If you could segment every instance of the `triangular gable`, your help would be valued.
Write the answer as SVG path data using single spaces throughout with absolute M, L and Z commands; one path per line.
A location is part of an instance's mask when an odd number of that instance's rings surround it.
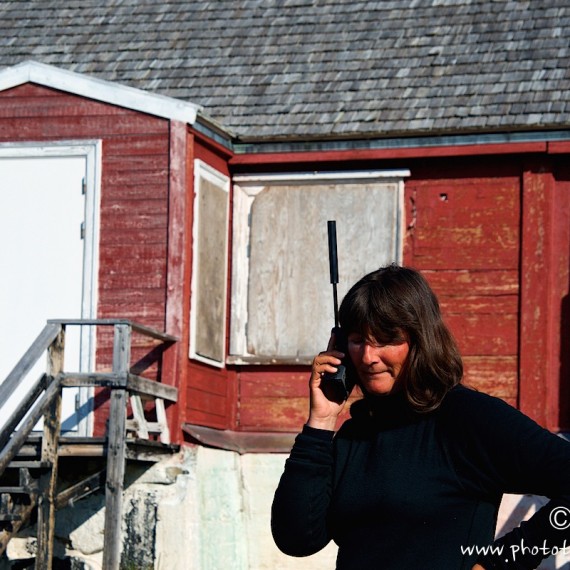
M 102 102 L 164 118 L 182 121 L 191 125 L 195 124 L 197 113 L 201 110 L 200 106 L 190 103 L 111 82 L 91 77 L 33 61 L 27 61 L 0 71 L 0 92 L 30 82 Z

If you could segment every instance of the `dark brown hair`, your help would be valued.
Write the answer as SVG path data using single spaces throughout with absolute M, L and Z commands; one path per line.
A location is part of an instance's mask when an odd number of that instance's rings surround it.
M 339 321 L 346 334 L 356 333 L 381 343 L 386 343 L 401 341 L 405 332 L 409 341 L 410 350 L 400 376 L 409 404 L 418 411 L 431 411 L 438 407 L 446 393 L 463 379 L 463 364 L 458 348 L 449 330 L 443 321 L 438 300 L 425 278 L 417 270 L 393 264 L 376 270 L 361 279 L 346 293 L 339 310 Z

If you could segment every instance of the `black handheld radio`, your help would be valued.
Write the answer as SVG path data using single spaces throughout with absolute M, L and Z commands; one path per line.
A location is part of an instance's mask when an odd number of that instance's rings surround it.
M 334 348 L 344 353 L 345 357 L 335 373 L 330 373 L 324 372 L 322 380 L 321 387 L 326 396 L 331 400 L 339 402 L 346 400 L 350 394 L 354 385 L 354 372 L 348 355 L 346 335 L 339 325 L 337 286 L 339 280 L 338 275 L 338 265 L 336 231 L 336 221 L 327 221 L 328 235 L 329 258 L 330 274 L 330 281 L 333 287 L 333 297 L 335 325 L 332 331 L 335 338 L 335 344 Z

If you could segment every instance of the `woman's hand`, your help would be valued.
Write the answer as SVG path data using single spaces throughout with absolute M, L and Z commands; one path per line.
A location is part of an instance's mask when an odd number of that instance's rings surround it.
M 327 398 L 321 386 L 322 377 L 325 372 L 334 373 L 337 367 L 345 356 L 342 352 L 334 350 L 334 336 L 332 334 L 327 350 L 316 356 L 313 361 L 311 375 L 309 383 L 310 391 L 310 412 L 307 424 L 311 427 L 319 429 L 334 430 L 336 426 L 337 419 L 344 407 L 346 401 L 335 401 Z

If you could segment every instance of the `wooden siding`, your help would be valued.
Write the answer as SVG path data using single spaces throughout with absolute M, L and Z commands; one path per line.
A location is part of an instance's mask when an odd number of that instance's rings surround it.
M 520 389 L 519 401 L 521 410 L 552 430 L 567 430 L 570 426 L 569 407 L 568 352 L 569 334 L 568 311 L 568 282 L 570 259 L 570 194 L 568 162 L 563 156 L 554 160 L 544 157 L 525 164 L 522 182 L 523 194 L 523 214 L 521 264 L 520 363 L 519 373 Z
M 412 178 L 406 185 L 406 193 L 408 236 L 406 244 L 405 263 L 423 271 L 439 297 L 444 317 L 458 342 L 460 350 L 465 359 L 465 382 L 504 399 L 513 405 L 517 403 L 519 271 L 520 217 L 520 171 L 517 164 L 500 167 L 490 159 L 484 168 L 470 161 L 442 162 L 438 171 L 412 170 Z
M 570 176 L 565 147 L 550 145 L 558 154 L 544 161 L 545 146 L 524 149 L 525 155 L 516 156 L 511 145 L 502 156 L 466 157 L 470 149 L 449 150 L 447 158 L 427 150 L 422 158 L 417 151 L 357 163 L 358 156 L 347 157 L 346 167 L 409 168 L 413 176 L 405 184 L 405 263 L 422 270 L 438 294 L 444 315 L 464 354 L 467 383 L 505 399 L 552 429 L 570 429 L 570 349 L 570 305 L 568 287 L 570 268 Z M 230 153 L 182 124 L 173 129 L 168 121 L 30 84 L 0 92 L 0 142 L 20 142 L 97 139 L 103 140 L 98 317 L 126 317 L 160 329 L 175 322 L 181 339 L 169 361 L 174 383 L 182 388 L 179 409 L 171 416 L 177 427 L 183 421 L 225 429 L 276 431 L 297 431 L 306 419 L 308 407 L 307 386 L 309 366 L 235 366 L 219 369 L 187 359 L 192 249 L 193 159 L 200 158 L 227 176 Z M 177 229 L 171 226 L 174 203 L 178 218 L 187 224 L 179 255 L 168 246 Z M 283 170 L 282 164 L 300 159 L 292 154 L 270 164 L 236 163 L 237 168 Z M 167 277 L 172 268 L 180 274 L 171 285 L 179 288 L 169 319 L 166 313 L 169 297 Z M 99 355 L 110 365 L 111 337 L 103 333 L 99 338 Z M 133 358 L 148 345 L 135 342 Z M 175 185 L 180 196 L 174 201 L 168 190 Z M 331 168 L 312 162 L 308 169 Z M 173 171 L 172 160 L 186 160 Z M 96 426 L 99 433 L 105 429 L 101 421 Z M 189 191 L 183 200 L 181 188 Z M 298 164 L 301 171 L 309 164 Z
M 404 263 L 422 270 L 439 296 L 445 319 L 454 333 L 464 357 L 466 382 L 482 390 L 496 395 L 516 406 L 518 395 L 518 334 L 521 167 L 516 161 L 495 160 L 491 157 L 482 161 L 461 158 L 380 165 L 376 162 L 374 168 L 409 167 L 413 175 L 405 184 L 405 224 Z M 307 420 L 309 367 L 250 367 L 239 369 L 239 430 L 296 431 Z
M 169 121 L 31 84 L 26 84 L 0 93 L 0 142 L 23 143 L 48 141 L 102 139 L 101 201 L 100 216 L 98 318 L 128 318 L 163 331 L 165 324 L 165 300 L 169 165 Z M 98 357 L 104 367 L 111 362 L 111 341 L 106 334 L 98 338 Z M 96 432 L 104 431 L 102 416 L 96 413 Z M 136 346 L 132 361 L 137 359 Z
M 558 367 L 555 371 L 555 383 L 553 388 L 557 393 L 558 407 L 555 411 L 557 420 L 551 423 L 556 427 L 565 432 L 570 432 L 570 167 L 567 156 L 563 156 L 555 165 L 554 171 L 556 180 L 557 204 L 557 221 L 554 239 L 558 245 L 557 250 L 556 263 L 553 269 L 557 276 L 558 288 L 558 297 L 555 306 L 559 314 L 554 316 L 555 323 L 557 315 L 560 324 L 557 337 L 557 346 L 558 352 L 555 356 Z M 570 146 L 566 146 L 566 152 L 570 151 Z
M 180 410 L 181 421 L 223 429 L 234 429 L 236 425 L 236 415 L 239 404 L 237 394 L 238 387 L 236 374 L 234 370 L 224 368 L 220 369 L 188 358 L 188 342 L 186 333 L 183 348 L 183 372 L 186 378 L 186 387 L 183 398 L 183 410 Z M 223 174 L 229 176 L 225 150 L 218 145 L 209 143 L 199 134 L 193 133 L 192 159 L 200 159 Z M 190 306 L 190 285 L 191 276 L 189 274 L 186 295 L 187 308 Z M 187 214 L 188 231 L 192 234 L 193 212 Z M 192 251 L 188 251 L 188 267 L 192 267 Z M 194 199 L 194 192 L 192 189 L 189 209 L 193 209 Z M 189 181 L 189 188 L 194 188 L 193 171 Z M 230 271 L 228 271 L 228 293 L 227 302 L 229 307 L 229 279 Z M 231 252 L 231 231 L 229 246 Z M 227 313 L 229 320 L 229 308 Z

